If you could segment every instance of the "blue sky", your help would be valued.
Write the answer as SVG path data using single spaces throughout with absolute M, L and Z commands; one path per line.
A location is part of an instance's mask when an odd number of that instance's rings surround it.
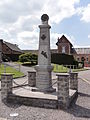
M 41 20 L 40 19 L 42 14 L 45 13 L 49 15 L 49 23 L 51 26 L 51 48 L 53 48 L 54 49 L 58 47 L 56 46 L 57 38 L 62 36 L 64 34 L 71 42 L 74 46 L 75 47 L 90 47 L 90 4 L 90 0 L 43 0 L 45 1 L 39 0 L 40 1 L 34 0 L 4 0 L 0 1 L 0 38 L 8 42 L 10 42 L 16 44 L 22 49 L 38 49 L 39 37 L 39 30 L 38 25 L 41 24 Z
M 73 15 L 72 16 L 72 17 L 62 20 L 59 24 L 56 24 L 52 30 L 53 32 L 53 30 L 60 34 L 63 34 L 61 33 L 68 35 L 68 36 L 72 36 L 75 37 L 71 39 L 72 44 L 73 42 L 74 47 L 90 47 L 90 38 L 88 38 L 88 36 L 90 33 L 90 20 L 89 22 L 81 21 L 81 16 L 80 16 L 77 14 Z M 79 4 L 76 6 L 81 7 L 87 7 L 88 4 L 90 4 L 90 0 L 81 0 Z
M 90 38 L 88 38 L 88 36 L 90 33 L 90 26 L 89 28 L 90 24 L 90 23 L 87 23 L 80 21 L 80 17 L 76 15 L 75 15 L 70 18 L 64 20 L 60 23 L 58 23 L 60 24 L 55 26 L 55 31 L 59 33 L 63 33 L 68 35 L 69 36 L 73 36 L 74 38 L 74 40 L 72 40 L 72 44 L 73 42 L 75 46 L 84 46 L 82 47 L 86 46 L 90 46 Z

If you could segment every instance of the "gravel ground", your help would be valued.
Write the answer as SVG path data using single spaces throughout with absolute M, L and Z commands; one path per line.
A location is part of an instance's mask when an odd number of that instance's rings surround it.
M 75 104 L 72 104 L 71 108 L 70 109 L 66 111 L 54 109 L 49 109 L 33 107 L 21 105 L 16 105 L 4 103 L 1 102 L 1 90 L 0 93 L 0 117 L 4 118 L 7 118 L 7 120 L 90 120 L 90 84 L 87 83 L 81 80 L 79 80 L 79 93 L 78 98 Z M 85 72 L 80 72 L 80 76 L 88 79 L 90 83 L 90 70 L 89 70 Z M 18 113 L 18 116 L 13 118 L 14 117 L 10 117 L 11 112 L 12 113 Z M 26 67 L 25 69 L 24 67 L 23 71 L 27 71 Z M 0 119 L 1 120 L 1 118 Z
M 76 103 L 72 105 L 70 109 L 66 111 L 54 109 L 53 111 L 53 109 L 37 108 L 28 106 L 20 105 L 16 105 L 4 103 L 1 102 L 1 92 L 0 95 L 0 117 L 7 118 L 9 120 L 89 120 L 90 118 L 90 85 L 83 81 L 79 80 L 79 95 Z M 13 118 L 11 117 L 10 116 L 11 113 L 18 113 L 18 116 Z

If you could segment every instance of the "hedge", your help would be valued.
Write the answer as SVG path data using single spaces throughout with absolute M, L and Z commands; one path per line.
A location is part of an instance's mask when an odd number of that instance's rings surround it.
M 58 53 L 55 53 L 51 54 L 51 61 L 52 63 L 62 65 L 62 64 L 65 65 L 77 65 L 78 67 L 78 62 L 74 59 L 73 55 L 62 54 Z

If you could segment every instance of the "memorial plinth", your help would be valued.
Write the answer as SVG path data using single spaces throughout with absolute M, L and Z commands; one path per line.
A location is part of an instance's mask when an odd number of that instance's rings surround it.
M 41 91 L 45 91 L 49 92 L 54 90 L 52 87 L 52 82 L 51 73 L 53 69 L 53 67 L 51 65 L 51 60 L 50 45 L 50 29 L 51 27 L 52 26 L 48 25 L 48 21 L 49 19 L 48 15 L 44 14 L 43 14 L 41 18 L 42 22 L 41 26 L 40 24 L 39 26 L 40 30 L 39 39 L 39 47 L 38 60 L 38 64 L 39 65 L 35 66 L 36 72 L 36 87 Z

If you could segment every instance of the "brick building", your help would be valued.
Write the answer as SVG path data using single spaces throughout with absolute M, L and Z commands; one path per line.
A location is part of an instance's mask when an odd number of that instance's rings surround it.
M 75 48 L 77 54 L 74 54 L 75 57 L 77 61 L 80 61 L 78 62 L 82 61 L 83 58 L 84 60 L 84 66 L 86 67 L 90 67 L 90 48 Z
M 61 38 L 58 38 L 58 42 L 56 44 L 58 47 L 58 53 L 61 53 L 70 54 L 68 55 L 72 54 L 73 50 L 73 46 L 67 38 L 63 35 Z
M 76 60 L 80 62 L 83 60 L 84 60 L 84 65 L 88 67 L 90 67 L 90 48 L 74 48 L 73 46 L 67 38 L 63 35 L 60 39 L 59 37 L 58 40 L 56 44 L 58 48 L 58 53 L 65 53 L 66 54 L 73 55 Z
M 21 55 L 23 53 L 18 47 L 16 44 L 12 44 L 8 42 L 6 42 L 1 39 L 0 40 L 0 60 L 5 60 L 14 61 L 18 60 L 20 54 Z

